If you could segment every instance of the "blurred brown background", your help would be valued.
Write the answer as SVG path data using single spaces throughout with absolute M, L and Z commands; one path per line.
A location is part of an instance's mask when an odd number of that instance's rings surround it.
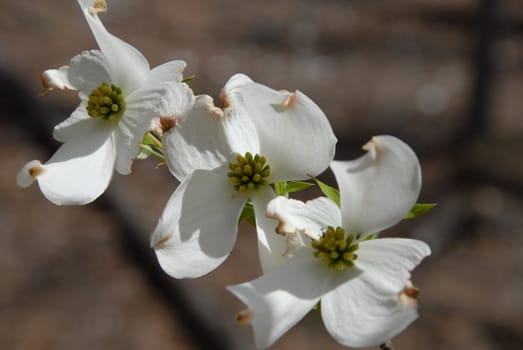
M 109 12 L 100 16 L 109 30 L 141 50 L 153 66 L 172 59 L 184 59 L 188 62 L 187 75 L 196 75 L 191 85 L 196 93 L 207 93 L 216 97 L 229 76 L 240 71 L 273 88 L 303 91 L 320 105 L 331 121 L 339 140 L 337 159 L 348 159 L 361 155 L 360 147 L 374 134 L 394 134 L 413 146 L 422 161 L 425 182 L 420 202 L 438 202 L 438 207 L 424 217 L 393 227 L 387 234 L 422 239 L 430 244 L 434 252 L 414 273 L 414 283 L 421 288 L 420 319 L 393 341 L 397 349 L 523 349 L 523 31 L 523 3 L 519 0 L 327 0 L 243 1 L 109 0 Z M 148 245 L 148 237 L 176 183 L 165 168 L 155 169 L 154 161 L 136 162 L 133 176 L 116 176 L 107 194 L 86 207 L 56 207 L 45 200 L 35 185 L 26 190 L 15 187 L 15 176 L 21 166 L 31 159 L 46 160 L 58 146 L 51 138 L 52 126 L 70 113 L 78 101 L 74 93 L 55 93 L 43 99 L 38 76 L 44 69 L 58 67 L 83 50 L 97 47 L 75 0 L 38 1 L 1 0 L 0 5 L 0 121 L 3 132 L 0 153 L 4 163 L 0 169 L 0 349 L 252 349 L 251 328 L 236 326 L 233 315 L 244 306 L 223 288 L 258 276 L 254 232 L 243 224 L 233 256 L 215 272 L 199 280 L 177 281 L 162 274 Z M 327 334 L 317 313 L 312 313 L 275 345 L 273 349 L 342 349 Z

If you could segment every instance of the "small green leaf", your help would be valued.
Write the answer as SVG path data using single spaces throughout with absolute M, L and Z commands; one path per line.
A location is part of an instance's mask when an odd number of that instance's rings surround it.
M 184 83 L 188 83 L 194 79 L 195 77 L 195 75 L 190 76 L 186 77 L 180 82 Z
M 308 182 L 296 181 L 292 181 L 287 184 L 287 193 L 291 193 L 300 191 L 308 188 L 312 186 L 314 186 L 314 184 Z
M 288 187 L 287 182 L 283 181 L 284 182 L 276 182 L 274 183 L 274 187 L 275 191 L 278 196 L 287 196 L 288 192 Z
M 303 190 L 311 186 L 313 186 L 313 184 L 307 182 L 297 181 L 293 181 L 286 183 L 288 182 L 282 181 L 284 182 L 275 182 L 274 185 L 274 189 L 277 195 L 279 196 L 283 196 L 288 197 L 289 192 L 290 193 L 297 192 L 301 190 Z
M 409 213 L 404 216 L 404 219 L 410 219 L 418 217 L 430 211 L 434 208 L 436 207 L 437 203 L 416 203 L 413 207 Z
M 372 233 L 374 234 L 370 234 L 366 236 L 362 239 L 360 240 L 362 241 L 366 241 L 376 239 L 379 237 L 379 233 Z
M 335 188 L 328 185 L 317 179 L 318 178 L 311 177 L 311 179 L 315 182 L 316 182 L 323 194 L 334 202 L 340 207 L 340 196 L 339 191 Z
M 238 223 L 240 223 L 243 221 L 245 221 L 250 224 L 254 226 L 256 226 L 256 222 L 255 217 L 254 208 L 251 200 L 249 199 L 245 205 L 239 218 Z

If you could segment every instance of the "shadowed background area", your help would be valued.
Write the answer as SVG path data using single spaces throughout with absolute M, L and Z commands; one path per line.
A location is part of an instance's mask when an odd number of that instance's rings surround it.
M 275 89 L 302 90 L 326 112 L 338 138 L 337 159 L 351 159 L 362 154 L 361 146 L 375 134 L 392 134 L 408 142 L 420 157 L 425 182 L 419 202 L 438 202 L 438 207 L 425 216 L 393 227 L 386 235 L 423 239 L 434 251 L 414 272 L 414 282 L 420 289 L 420 318 L 393 342 L 397 349 L 519 349 L 523 344 L 523 38 L 523 6 L 519 0 L 325 0 L 246 1 L 109 0 L 109 12 L 100 15 L 107 29 L 139 49 L 153 66 L 174 59 L 187 60 L 186 76 L 196 75 L 190 85 L 196 94 L 206 93 L 217 98 L 223 85 L 233 73 L 242 72 Z M 135 162 L 132 176 L 115 176 L 109 191 L 94 203 L 83 207 L 57 207 L 46 201 L 35 185 L 27 189 L 16 188 L 15 175 L 29 159 L 47 160 L 59 145 L 52 138 L 52 126 L 69 115 L 79 100 L 73 92 L 55 92 L 44 98 L 37 95 L 42 91 L 38 77 L 43 70 L 68 64 L 69 59 L 83 50 L 97 48 L 75 0 L 40 2 L 5 0 L 0 3 L 0 124 L 2 128 L 0 182 L 0 349 L 252 349 L 251 328 L 235 325 L 234 314 L 244 306 L 223 288 L 258 276 L 255 233 L 243 223 L 233 255 L 219 269 L 202 279 L 177 281 L 169 278 L 159 268 L 147 241 L 165 204 L 177 184 L 165 167 L 156 168 L 155 160 Z M 274 345 L 274 349 L 343 349 L 328 336 L 317 313 L 313 312 Z M 322 178 L 334 185 L 330 172 Z

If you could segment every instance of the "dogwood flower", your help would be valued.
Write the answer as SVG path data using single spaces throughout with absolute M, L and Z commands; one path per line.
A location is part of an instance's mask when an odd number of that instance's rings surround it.
M 170 170 L 182 182 L 169 200 L 151 238 L 151 244 L 163 269 L 170 275 L 177 278 L 198 277 L 210 272 L 222 263 L 230 253 L 237 237 L 238 219 L 246 202 L 251 198 L 255 213 L 261 263 L 264 269 L 269 269 L 279 263 L 270 257 L 273 251 L 283 252 L 285 246 L 278 236 L 264 234 L 274 230 L 274 222 L 265 217 L 266 204 L 276 195 L 269 185 L 274 182 L 305 179 L 309 176 L 323 172 L 333 158 L 336 139 L 327 118 L 317 105 L 301 92 L 276 91 L 253 81 L 242 73 L 230 77 L 221 94 L 223 108 L 216 108 L 211 97 L 204 95 L 197 97 L 193 109 L 185 121 L 163 137 L 164 150 Z
M 411 239 L 391 238 L 368 239 L 367 234 L 375 233 L 400 221 L 413 205 L 420 191 L 421 179 L 419 163 L 413 151 L 401 141 L 391 136 L 379 136 L 373 138 L 365 147 L 369 152 L 357 160 L 344 162 L 336 161 L 331 166 L 340 187 L 341 211 L 331 199 L 321 197 L 305 203 L 280 196 L 272 200 L 267 207 L 267 215 L 278 220 L 277 232 L 285 237 L 288 243 L 287 263 L 250 282 L 227 288 L 249 307 L 238 315 L 239 322 L 252 324 L 257 348 L 265 348 L 270 346 L 320 302 L 322 319 L 329 333 L 341 344 L 352 347 L 376 346 L 389 340 L 403 330 L 417 318 L 417 289 L 410 282 L 410 271 L 426 256 L 430 255 L 430 248 L 423 242 Z
M 91 202 L 104 192 L 110 181 L 114 170 L 125 175 L 131 172 L 132 161 L 139 153 L 139 145 L 155 117 L 168 114 L 182 115 L 191 108 L 194 98 L 189 88 L 181 82 L 185 61 L 170 61 L 151 70 L 147 61 L 139 51 L 107 31 L 96 14 L 105 9 L 105 1 L 79 0 L 80 7 L 101 50 L 85 51 L 71 59 L 70 65 L 46 71 L 40 76 L 45 88 L 45 94 L 53 90 L 78 90 L 81 102 L 70 117 L 55 127 L 53 137 L 64 143 L 45 164 L 35 160 L 28 162 L 17 175 L 17 185 L 27 187 L 36 179 L 45 197 L 55 204 L 85 204 Z

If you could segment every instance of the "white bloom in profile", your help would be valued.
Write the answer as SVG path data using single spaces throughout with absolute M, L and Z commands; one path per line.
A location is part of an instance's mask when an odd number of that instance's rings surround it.
M 53 137 L 64 143 L 45 164 L 35 160 L 26 164 L 17 175 L 18 186 L 27 187 L 36 179 L 42 192 L 47 199 L 56 204 L 85 204 L 91 202 L 104 192 L 110 181 L 114 170 L 125 175 L 130 173 L 133 159 L 139 154 L 139 144 L 155 118 L 165 114 L 184 115 L 191 108 L 194 98 L 190 89 L 181 82 L 185 61 L 170 61 L 151 70 L 147 61 L 135 48 L 106 31 L 97 14 L 105 9 L 105 1 L 78 0 L 81 8 L 100 50 L 86 51 L 72 58 L 69 66 L 45 71 L 41 77 L 46 93 L 53 90 L 78 90 L 81 102 L 70 117 L 55 127 Z
M 230 78 L 222 92 L 223 109 L 215 107 L 211 97 L 204 95 L 197 97 L 193 109 L 185 121 L 163 137 L 164 151 L 170 171 L 182 182 L 168 202 L 151 239 L 151 246 L 155 249 L 160 265 L 170 275 L 177 278 L 198 277 L 210 272 L 222 263 L 230 253 L 236 240 L 239 217 L 246 202 L 251 198 L 255 213 L 261 263 L 264 269 L 269 269 L 279 263 L 271 255 L 275 250 L 279 256 L 286 249 L 282 238 L 265 232 L 274 230 L 275 222 L 265 217 L 266 204 L 276 195 L 269 184 L 279 181 L 307 179 L 309 175 L 321 174 L 333 159 L 336 140 L 328 120 L 316 104 L 301 92 L 276 91 L 253 81 L 241 73 Z
M 329 333 L 341 344 L 352 347 L 376 346 L 393 338 L 417 318 L 417 290 L 410 282 L 410 272 L 422 259 L 430 254 L 430 248 L 423 242 L 411 239 L 391 238 L 368 239 L 368 235 L 389 227 L 402 219 L 414 205 L 421 187 L 420 167 L 414 152 L 403 142 L 391 136 L 379 136 L 373 138 L 366 146 L 368 153 L 357 160 L 344 162 L 334 161 L 331 166 L 340 187 L 341 210 L 329 199 L 322 197 L 305 203 L 283 197 L 277 197 L 268 204 L 267 215 L 279 221 L 277 232 L 286 236 L 289 246 L 287 263 L 250 282 L 227 288 L 249 307 L 238 315 L 239 322 L 252 324 L 257 348 L 268 348 L 320 302 L 322 319 Z

